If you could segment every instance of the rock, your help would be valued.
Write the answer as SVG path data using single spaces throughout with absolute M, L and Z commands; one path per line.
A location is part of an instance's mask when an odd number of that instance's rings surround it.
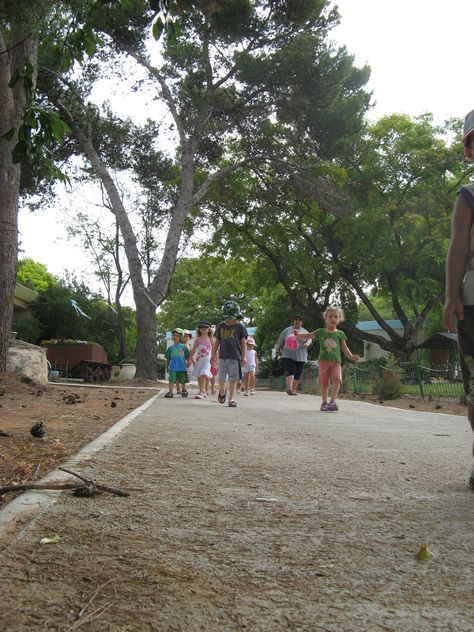
M 10 339 L 10 344 L 7 356 L 7 372 L 15 373 L 29 379 L 39 385 L 44 385 L 48 383 L 48 367 L 46 355 L 46 351 L 41 347 L 27 343 L 21 340 Z
M 42 438 L 45 434 L 45 430 L 42 421 L 38 421 L 31 427 L 30 431 L 33 437 L 38 438 Z

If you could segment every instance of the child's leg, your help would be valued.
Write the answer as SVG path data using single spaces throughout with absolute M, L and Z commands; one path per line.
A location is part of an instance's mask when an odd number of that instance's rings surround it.
M 181 384 L 179 380 L 180 379 L 176 380 L 176 384 L 177 394 L 180 394 L 181 392 Z
M 245 391 L 246 392 L 249 390 L 250 374 L 249 372 L 246 372 L 245 375 L 244 385 Z
M 255 371 L 250 371 L 252 372 L 248 373 L 249 379 L 249 386 L 252 392 L 255 388 Z
M 206 390 L 206 377 L 205 375 L 201 375 L 198 377 L 198 381 L 199 393 L 201 394 L 205 394 Z
M 170 381 L 169 384 L 169 392 L 172 393 L 173 393 L 174 387 L 174 383 Z
M 328 399 L 328 397 L 329 385 L 325 384 L 327 385 L 321 385 L 321 393 L 322 403 L 327 403 Z
M 331 401 L 335 402 L 338 396 L 341 385 L 341 383 L 339 380 L 332 378 L 331 383 Z

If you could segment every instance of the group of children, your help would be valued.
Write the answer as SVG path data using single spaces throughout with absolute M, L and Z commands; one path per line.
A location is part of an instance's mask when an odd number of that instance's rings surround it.
M 219 386 L 218 402 L 224 403 L 227 395 L 226 380 L 229 385 L 229 407 L 236 407 L 235 392 L 243 392 L 245 396 L 255 394 L 255 377 L 258 370 L 258 361 L 255 340 L 247 334 L 245 327 L 238 320 L 240 309 L 232 301 L 224 304 L 225 319 L 217 325 L 215 338 L 210 321 L 203 320 L 198 323 L 197 336 L 192 344 L 192 332 L 176 328 L 172 332 L 172 344 L 165 353 L 167 371 L 169 375 L 169 390 L 165 397 L 172 398 L 175 384 L 179 395 L 187 398 L 186 384 L 194 378 L 198 383 L 198 392 L 195 399 L 205 399 L 210 393 L 215 394 L 215 380 L 218 376 Z M 324 315 L 326 327 L 307 333 L 301 333 L 297 328 L 292 331 L 291 335 L 308 340 L 315 339 L 320 342 L 319 367 L 319 377 L 322 399 L 320 410 L 332 412 L 339 410 L 336 401 L 342 381 L 341 352 L 352 361 L 359 361 L 359 356 L 352 353 L 347 346 L 345 333 L 337 329 L 344 316 L 340 307 L 331 306 L 326 309 Z
M 230 387 L 229 406 L 237 406 L 234 397 L 236 384 L 242 380 L 242 370 L 244 374 L 244 394 L 254 394 L 255 374 L 258 369 L 258 362 L 253 338 L 248 337 L 244 326 L 238 322 L 241 310 L 235 302 L 229 301 L 223 306 L 225 320 L 217 325 L 215 342 L 210 323 L 202 320 L 197 327 L 198 336 L 190 348 L 180 337 L 185 333 L 175 329 L 172 334 L 173 344 L 166 352 L 167 368 L 169 372 L 169 391 L 164 397 L 173 397 L 174 383 L 181 387 L 181 396 L 187 396 L 188 367 L 193 366 L 192 375 L 198 379 L 199 391 L 195 398 L 202 399 L 207 396 L 210 382 L 218 372 L 219 388 L 218 401 L 223 404 L 226 399 L 226 378 Z M 444 320 L 449 331 L 457 331 L 460 351 L 462 373 L 468 408 L 468 418 L 474 431 L 474 182 L 459 188 L 452 220 L 451 239 L 447 257 Z M 341 352 L 352 361 L 359 361 L 359 356 L 352 353 L 347 346 L 345 334 L 337 328 L 343 317 L 342 309 L 331 305 L 324 313 L 325 327 L 305 334 L 296 328 L 289 328 L 292 338 L 315 339 L 320 342 L 319 367 L 319 377 L 322 399 L 320 411 L 338 411 L 336 400 L 342 382 L 341 361 Z M 474 109 L 465 116 L 462 140 L 466 159 L 474 161 Z M 474 490 L 474 466 L 469 479 L 469 486 Z M 291 389 L 287 393 L 294 395 L 295 391 Z
M 219 371 L 219 363 L 217 351 L 220 340 L 214 338 L 212 326 L 209 321 L 203 320 L 198 323 L 196 330 L 197 336 L 192 343 L 192 333 L 188 330 L 177 328 L 172 331 L 172 343 L 165 352 L 166 366 L 169 377 L 169 389 L 164 398 L 173 398 L 175 385 L 177 396 L 188 397 L 186 386 L 191 380 L 197 380 L 199 390 L 194 399 L 204 400 L 210 393 L 215 394 L 215 381 Z M 244 335 L 245 353 L 245 360 L 239 361 L 238 372 L 238 379 L 230 379 L 235 376 L 227 374 L 219 377 L 219 383 L 229 378 L 229 382 L 234 388 L 228 405 L 232 406 L 234 392 L 241 392 L 246 396 L 255 394 L 255 376 L 258 371 L 258 360 L 255 340 L 246 334 L 245 328 L 241 325 Z M 219 394 L 221 400 L 225 387 L 225 383 Z M 220 323 L 217 328 L 222 328 Z M 221 358 L 224 363 L 226 358 Z

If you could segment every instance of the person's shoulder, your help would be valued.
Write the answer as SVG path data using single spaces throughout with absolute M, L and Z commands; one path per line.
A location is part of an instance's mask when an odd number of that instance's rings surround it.
M 470 183 L 462 186 L 457 192 L 456 204 L 458 205 L 463 202 L 469 205 L 470 209 L 474 209 L 474 182 Z

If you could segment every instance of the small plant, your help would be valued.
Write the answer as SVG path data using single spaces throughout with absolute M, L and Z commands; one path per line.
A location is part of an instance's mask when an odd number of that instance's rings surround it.
M 374 383 L 374 387 L 373 388 L 374 392 L 379 398 L 387 400 L 395 399 L 401 396 L 403 388 L 399 373 L 395 370 L 391 368 L 386 368 L 378 375 Z

